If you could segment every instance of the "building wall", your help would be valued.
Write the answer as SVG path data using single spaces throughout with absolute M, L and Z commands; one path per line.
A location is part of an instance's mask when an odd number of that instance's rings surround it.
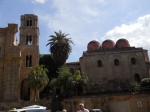
M 1 47 L 0 56 L 0 72 L 1 70 L 0 79 L 0 101 L 18 101 L 20 98 L 19 84 L 20 68 L 20 49 L 18 45 L 17 46 L 16 34 L 18 30 L 18 26 L 15 24 L 8 24 L 8 27 L 4 28 L 0 28 L 0 39 L 1 43 L 2 43 L 0 47 Z
M 8 27 L 4 28 L 0 28 L 0 101 L 19 101 L 20 99 L 20 93 L 22 96 L 22 93 L 29 95 L 26 93 L 24 93 L 26 91 L 23 91 L 22 86 L 21 86 L 24 79 L 27 77 L 30 67 L 33 67 L 39 64 L 39 35 L 38 18 L 36 15 L 30 14 L 26 14 L 21 16 L 20 36 L 20 44 L 18 44 L 18 41 L 16 37 L 16 33 L 18 32 L 18 25 L 16 24 L 8 24 Z M 25 66 L 28 64 L 27 63 L 30 59 L 30 66 Z M 31 36 L 31 38 L 26 36 Z
M 113 82 L 116 81 L 124 83 L 128 82 L 129 84 L 131 81 L 135 81 L 135 74 L 138 74 L 139 78 L 142 79 L 148 77 L 149 77 L 149 71 L 147 68 L 146 62 L 145 61 L 145 57 L 144 50 L 141 48 L 135 48 L 129 47 L 131 48 L 116 48 L 109 50 L 104 50 L 88 51 L 84 52 L 82 58 L 81 57 L 80 62 L 81 72 L 87 73 L 86 74 L 88 75 L 89 81 L 87 88 L 87 91 L 93 91 L 95 88 L 95 91 L 102 91 L 112 89 L 117 89 L 117 87 L 114 87 Z M 114 65 L 114 61 L 115 59 L 119 60 L 119 65 L 117 66 Z M 136 61 L 135 65 L 131 63 L 131 58 L 134 58 Z M 102 64 L 99 68 L 98 66 L 98 61 L 101 60 Z M 147 57 L 147 61 L 149 61 L 148 59 Z
M 62 102 L 63 108 L 70 112 L 76 112 L 78 110 L 80 102 L 81 103 L 83 103 L 85 107 L 86 108 L 90 110 L 91 109 L 100 109 L 104 112 L 139 112 L 137 111 L 144 112 L 149 112 L 150 110 L 150 100 L 149 93 L 145 94 L 144 93 L 142 94 L 138 93 L 136 94 L 126 94 L 120 95 L 122 94 L 114 95 L 116 94 L 106 95 L 88 96 L 75 97 L 67 99 L 66 99 Z

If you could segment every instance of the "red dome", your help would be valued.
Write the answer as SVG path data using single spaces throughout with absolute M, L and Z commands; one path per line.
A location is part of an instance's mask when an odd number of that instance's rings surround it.
M 108 39 L 108 40 L 103 41 L 102 45 L 102 49 L 111 49 L 115 47 L 115 43 L 111 40 Z
M 130 45 L 128 41 L 129 40 L 124 39 L 120 39 L 116 42 L 116 46 L 117 48 L 124 47 L 130 47 Z
M 92 41 L 90 41 L 87 46 L 87 49 L 90 50 L 96 50 L 100 48 L 100 43 L 98 41 L 94 40 Z

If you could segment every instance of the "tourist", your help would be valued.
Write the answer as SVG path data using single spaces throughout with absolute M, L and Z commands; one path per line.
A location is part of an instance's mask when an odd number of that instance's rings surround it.
M 80 103 L 79 106 L 79 111 L 77 112 L 89 112 L 89 110 L 85 108 L 83 103 Z

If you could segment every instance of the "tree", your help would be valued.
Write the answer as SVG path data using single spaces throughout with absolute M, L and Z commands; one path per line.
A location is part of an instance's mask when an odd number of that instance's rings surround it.
M 74 44 L 71 39 L 72 38 L 68 38 L 66 37 L 70 34 L 61 33 L 63 32 L 59 30 L 59 32 L 55 32 L 54 31 L 55 35 L 51 35 L 48 37 L 52 38 L 47 41 L 49 41 L 47 45 L 45 46 L 50 45 L 49 51 L 50 51 L 55 62 L 58 66 L 58 68 L 62 66 L 66 61 L 68 59 L 70 52 L 71 54 L 72 48 L 70 45 L 70 44 Z
M 142 79 L 140 83 L 141 89 L 146 90 L 150 90 L 150 78 L 145 78 L 143 79 Z
M 35 99 L 33 100 L 39 99 L 39 91 L 40 91 L 47 85 L 49 81 L 48 77 L 46 73 L 48 70 L 46 68 L 45 69 L 43 65 L 39 65 L 41 66 L 36 66 L 35 68 L 31 68 L 28 76 L 26 80 L 30 88 L 33 93 L 33 95 L 31 99 Z
M 88 79 L 86 75 L 86 74 L 79 73 L 81 72 L 79 70 L 75 70 L 77 71 L 73 74 L 71 73 L 69 68 L 67 66 L 63 66 L 59 69 L 58 74 L 59 74 L 57 78 L 53 78 L 50 82 L 50 84 L 54 91 L 53 98 L 55 97 L 57 93 L 56 92 L 57 89 L 59 89 L 62 91 L 59 93 L 63 94 L 64 97 L 67 94 L 71 95 L 71 92 L 73 95 L 73 91 L 75 93 L 77 93 L 77 90 L 80 86 L 80 88 L 85 86 L 87 83 Z

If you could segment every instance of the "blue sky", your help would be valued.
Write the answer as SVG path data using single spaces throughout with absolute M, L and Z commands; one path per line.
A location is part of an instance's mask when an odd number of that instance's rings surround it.
M 70 34 L 67 38 L 71 38 L 75 45 L 71 45 L 72 47 L 72 52 L 68 58 L 67 62 L 79 61 L 79 58 L 82 56 L 83 52 L 87 50 L 87 45 L 90 41 L 95 40 L 99 41 L 101 45 L 103 41 L 107 39 L 112 39 L 115 43 L 119 38 L 124 38 L 128 40 L 131 46 L 139 47 L 143 47 L 145 49 L 150 50 L 150 0 L 0 0 L 0 27 L 7 27 L 8 23 L 17 23 L 20 27 L 20 16 L 26 14 L 34 14 L 39 17 L 40 37 L 40 54 L 49 54 L 49 46 L 46 46 L 50 35 L 54 35 L 54 31 L 58 31 L 60 30 L 66 34 Z M 19 39 L 19 31 L 17 34 L 18 41 Z

